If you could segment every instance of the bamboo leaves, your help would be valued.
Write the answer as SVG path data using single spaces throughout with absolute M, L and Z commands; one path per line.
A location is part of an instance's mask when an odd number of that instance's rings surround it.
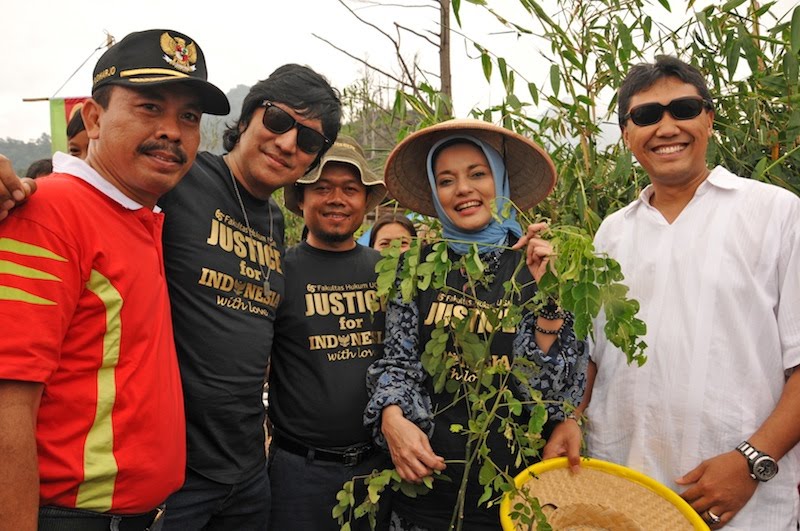
M 795 55 L 800 54 L 800 6 L 798 6 L 794 9 L 791 21 L 790 48 L 791 53 Z
M 610 257 L 596 255 L 591 238 L 585 231 L 572 227 L 553 227 L 550 232 L 550 241 L 556 251 L 552 270 L 546 273 L 539 283 L 540 292 L 534 304 L 542 304 L 549 297 L 558 301 L 562 307 L 573 313 L 575 334 L 579 337 L 587 337 L 593 334 L 592 322 L 604 307 L 606 323 L 604 330 L 609 341 L 623 351 L 629 363 L 643 364 L 646 359 L 644 355 L 646 344 L 640 338 L 646 334 L 646 324 L 635 316 L 639 309 L 638 301 L 627 299 L 628 288 L 622 284 L 624 277 L 618 263 Z

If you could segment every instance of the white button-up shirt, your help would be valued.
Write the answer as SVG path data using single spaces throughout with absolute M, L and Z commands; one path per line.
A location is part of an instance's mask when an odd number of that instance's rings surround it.
M 736 176 L 717 166 L 697 190 L 690 202 L 671 225 L 650 203 L 653 189 L 648 186 L 637 200 L 605 219 L 595 238 L 596 248 L 619 261 L 632 297 L 641 303 L 640 317 L 647 323 L 647 362 L 640 368 L 626 365 L 625 356 L 603 336 L 603 315 L 594 323 L 595 343 L 591 356 L 599 368 L 588 413 L 587 439 L 589 455 L 639 469 L 680 493 L 686 489 L 673 482 L 706 459 L 730 451 L 753 434 L 773 410 L 783 390 L 787 370 L 800 364 L 800 198 L 783 189 Z M 796 531 L 800 469 L 797 447 L 779 462 L 780 472 L 771 481 L 759 485 L 750 501 L 724 529 Z

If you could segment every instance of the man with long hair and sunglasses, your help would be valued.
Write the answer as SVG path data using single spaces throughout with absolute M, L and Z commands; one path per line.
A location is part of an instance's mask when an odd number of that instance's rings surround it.
M 713 529 L 796 531 L 798 515 L 800 372 L 794 369 L 800 364 L 800 198 L 781 188 L 736 176 L 723 167 L 707 168 L 706 152 L 713 133 L 714 111 L 710 93 L 699 70 L 673 57 L 659 56 L 655 63 L 632 66 L 619 91 L 619 113 L 623 140 L 652 180 L 636 201 L 606 218 L 596 234 L 595 247 L 619 261 L 632 297 L 641 303 L 640 317 L 647 323 L 647 361 L 641 368 L 627 365 L 623 354 L 606 339 L 602 317 L 594 323 L 595 339 L 585 400 L 578 412 L 587 412 L 586 441 L 589 455 L 635 468 L 678 491 Z M 579 465 L 581 429 L 576 419 L 566 419 L 554 432 L 543 456 L 567 455 L 575 468 Z
M 170 511 L 163 530 L 268 530 L 271 501 L 265 451 L 263 384 L 274 334 L 275 313 L 284 295 L 284 220 L 279 207 L 270 196 L 277 189 L 294 182 L 319 164 L 320 158 L 337 138 L 342 113 L 337 93 L 322 76 L 307 67 L 291 64 L 276 69 L 268 78 L 255 84 L 245 97 L 239 118 L 224 132 L 224 156 L 201 152 L 183 183 L 159 203 L 167 214 L 164 236 L 166 265 L 185 400 L 187 424 L 187 457 L 186 484 L 167 501 Z

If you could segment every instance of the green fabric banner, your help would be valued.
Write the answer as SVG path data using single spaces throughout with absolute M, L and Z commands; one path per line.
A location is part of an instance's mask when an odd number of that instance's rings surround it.
M 84 97 L 78 97 L 74 98 L 56 98 L 50 99 L 50 113 L 51 133 L 52 153 L 60 151 L 68 154 L 68 140 L 66 134 L 67 125 L 74 112 L 80 112 L 81 104 L 88 98 Z

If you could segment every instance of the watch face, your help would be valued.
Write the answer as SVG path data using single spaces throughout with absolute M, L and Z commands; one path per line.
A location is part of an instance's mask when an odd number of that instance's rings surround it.
M 778 466 L 773 458 L 766 456 L 762 456 L 761 458 L 757 459 L 753 465 L 752 471 L 754 476 L 761 481 L 766 481 L 773 478 L 778 473 Z

